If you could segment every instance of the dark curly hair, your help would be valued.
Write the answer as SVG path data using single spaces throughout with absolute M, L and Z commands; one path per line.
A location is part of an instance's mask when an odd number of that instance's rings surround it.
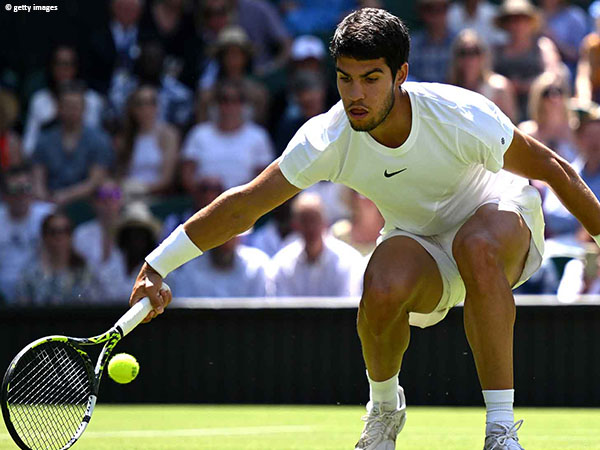
M 377 59 L 383 57 L 390 68 L 394 78 L 401 65 L 408 61 L 410 45 L 410 39 L 407 27 L 398 17 L 382 9 L 372 8 L 364 8 L 353 12 L 344 18 L 337 26 L 329 48 L 331 56 L 336 59 L 342 56 L 349 57 L 359 60 Z

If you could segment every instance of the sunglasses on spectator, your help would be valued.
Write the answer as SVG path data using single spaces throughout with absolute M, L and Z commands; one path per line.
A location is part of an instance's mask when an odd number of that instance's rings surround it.
M 122 194 L 121 189 L 117 188 L 109 189 L 100 188 L 96 193 L 96 198 L 100 200 L 118 200 L 122 198 Z
M 465 47 L 467 48 L 462 48 L 457 51 L 457 56 L 460 57 L 479 56 L 482 54 L 482 50 L 480 48 L 474 47 Z
M 55 236 L 63 234 L 71 234 L 71 227 L 69 226 L 52 226 L 47 228 L 46 233 L 46 234 L 51 236 Z
M 11 183 L 7 184 L 6 189 L 7 194 L 12 195 L 28 194 L 32 192 L 33 187 L 31 183 L 16 183 L 10 184 Z
M 559 97 L 563 95 L 563 90 L 559 87 L 555 86 L 551 86 L 543 90 L 542 95 L 541 93 L 542 98 L 544 98 Z

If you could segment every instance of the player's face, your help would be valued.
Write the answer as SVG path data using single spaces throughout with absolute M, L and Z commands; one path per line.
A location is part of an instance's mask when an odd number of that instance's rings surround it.
M 394 105 L 397 86 L 396 80 L 392 78 L 391 70 L 383 58 L 371 60 L 358 60 L 347 57 L 339 57 L 336 65 L 337 77 L 337 87 L 352 128 L 356 131 L 371 131 L 381 124 L 388 116 Z

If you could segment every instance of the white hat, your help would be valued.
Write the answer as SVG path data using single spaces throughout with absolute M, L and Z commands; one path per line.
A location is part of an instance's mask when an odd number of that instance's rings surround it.
M 310 58 L 323 59 L 326 53 L 325 47 L 322 41 L 318 37 L 310 35 L 303 35 L 296 38 L 293 42 L 291 50 L 291 58 L 296 61 Z

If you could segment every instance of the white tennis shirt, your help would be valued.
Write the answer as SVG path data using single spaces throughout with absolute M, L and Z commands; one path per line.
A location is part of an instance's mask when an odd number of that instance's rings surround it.
M 312 118 L 301 127 L 288 145 L 279 162 L 280 169 L 289 182 L 302 189 L 322 180 L 328 180 L 346 185 L 372 200 L 377 206 L 385 219 L 384 233 L 395 228 L 421 235 L 435 235 L 448 230 L 465 220 L 482 204 L 503 194 L 511 188 L 521 188 L 528 180 L 502 170 L 504 154 L 513 139 L 514 126 L 505 114 L 489 100 L 474 92 L 445 84 L 407 82 L 402 85 L 409 94 L 412 112 L 412 126 L 408 138 L 400 147 L 390 148 L 379 144 L 366 132 L 352 130 L 341 101 L 324 114 Z

